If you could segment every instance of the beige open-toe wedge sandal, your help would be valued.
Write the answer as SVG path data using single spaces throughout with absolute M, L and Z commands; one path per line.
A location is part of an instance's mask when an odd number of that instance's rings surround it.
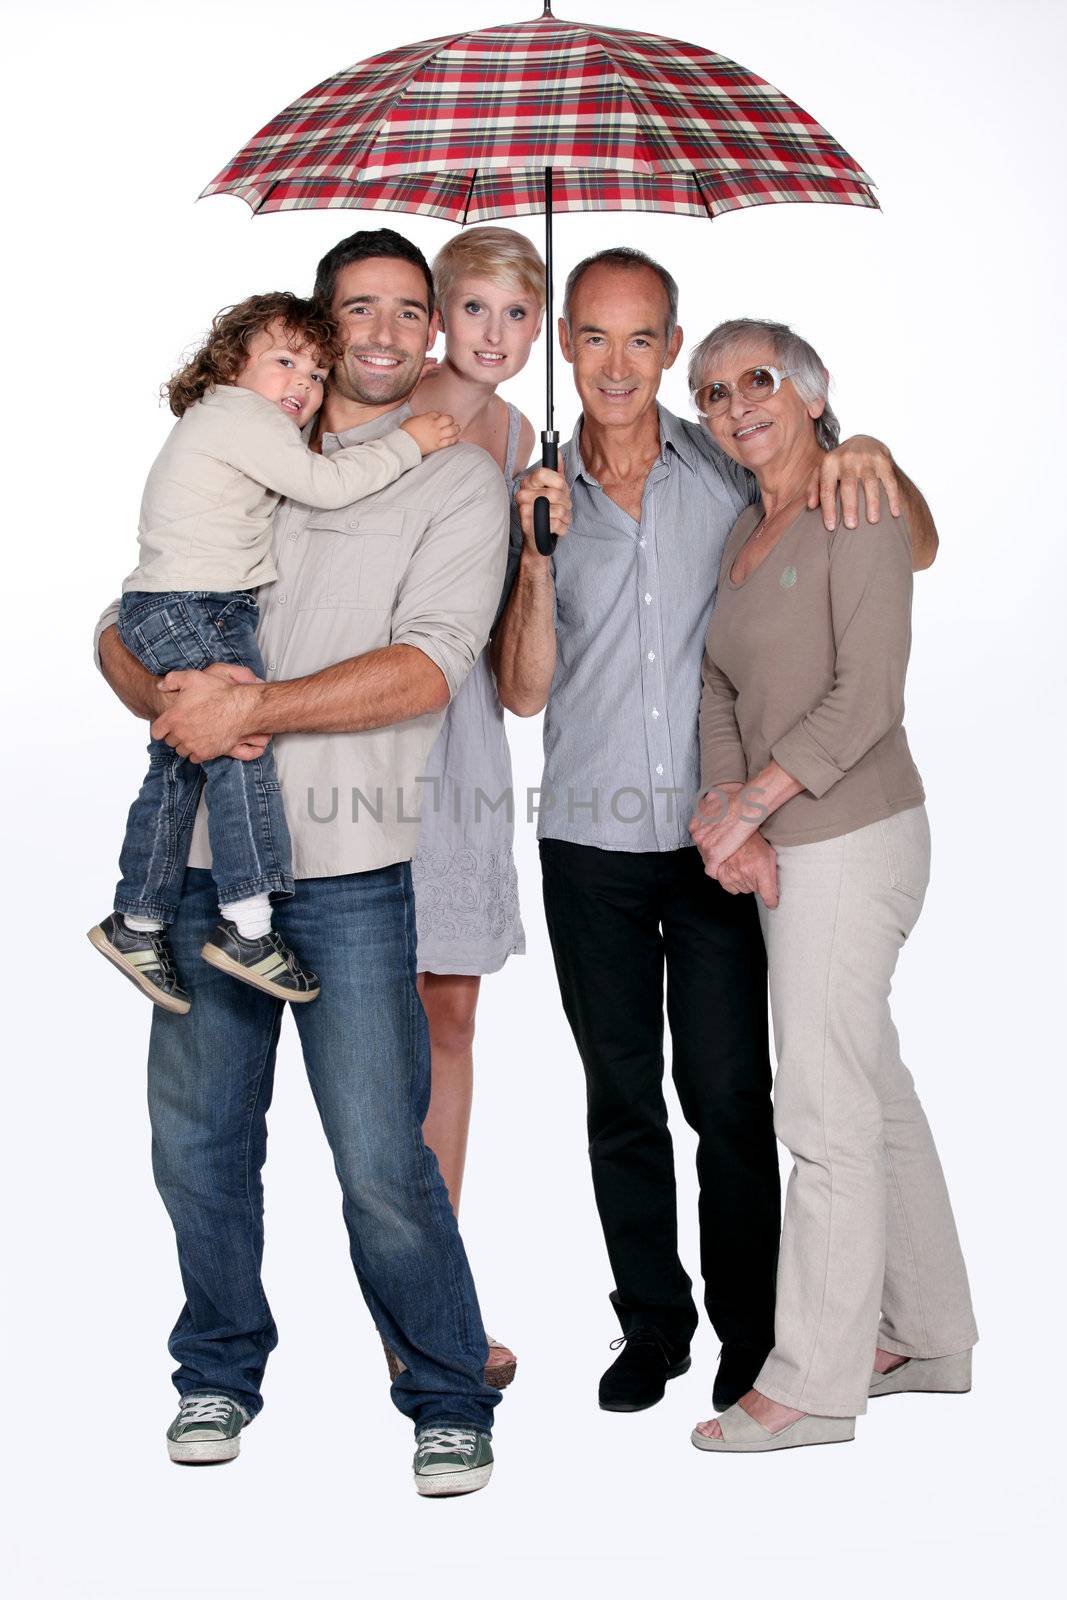
M 504 1362 L 487 1364 L 484 1376 L 486 1384 L 499 1390 L 507 1388 L 515 1378 L 517 1364 L 516 1359 Z M 404 1365 L 383 1339 L 382 1345 L 386 1360 L 391 1383 L 405 1370 Z M 508 1348 L 487 1335 L 487 1341 L 490 1351 Z
M 771 1432 L 754 1419 L 738 1403 L 722 1413 L 718 1420 L 724 1436 L 720 1439 L 707 1437 L 694 1429 L 690 1440 L 700 1451 L 738 1453 L 757 1453 L 805 1446 L 852 1441 L 855 1434 L 855 1417 L 837 1418 L 807 1415 L 777 1432 Z
M 883 1374 L 873 1373 L 868 1393 L 870 1398 L 903 1393 L 968 1393 L 972 1386 L 972 1352 L 968 1350 L 961 1353 L 926 1359 L 910 1358 Z

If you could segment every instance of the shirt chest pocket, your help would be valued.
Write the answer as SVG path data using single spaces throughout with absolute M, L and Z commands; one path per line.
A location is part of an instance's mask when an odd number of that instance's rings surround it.
M 299 609 L 348 609 L 391 610 L 394 601 L 404 545 L 405 515 L 404 510 L 377 510 L 372 513 L 355 510 L 316 511 L 307 523 L 309 577 L 300 599 Z

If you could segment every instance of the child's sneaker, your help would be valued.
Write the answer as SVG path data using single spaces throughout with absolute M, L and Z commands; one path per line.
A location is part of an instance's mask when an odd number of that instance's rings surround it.
M 273 928 L 261 937 L 245 938 L 239 933 L 236 923 L 224 918 L 219 923 L 201 952 L 203 959 L 218 969 L 274 997 L 294 1003 L 304 1003 L 316 999 L 320 992 L 319 980 L 314 973 L 302 967 L 297 956 Z
M 180 985 L 166 931 L 140 932 L 130 929 L 120 913 L 113 912 L 88 932 L 89 941 L 115 965 L 157 1005 L 171 1012 L 182 1014 L 188 1013 L 191 1007 L 190 996 Z

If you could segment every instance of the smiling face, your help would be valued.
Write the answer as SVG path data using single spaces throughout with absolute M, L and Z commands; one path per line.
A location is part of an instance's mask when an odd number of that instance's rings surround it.
M 463 376 L 495 386 L 518 373 L 526 365 L 532 345 L 540 331 L 543 312 L 537 300 L 517 284 L 503 287 L 472 275 L 459 278 L 452 285 L 441 308 L 447 359 Z
M 573 365 L 575 382 L 586 417 L 603 426 L 631 426 L 655 403 L 663 372 L 674 364 L 683 340 L 682 330 L 676 327 L 669 341 L 666 334 L 668 307 L 666 291 L 655 272 L 645 267 L 623 268 L 604 263 L 589 268 L 578 281 L 572 296 L 569 327 L 560 319 L 560 343 L 565 358 Z
M 235 381 L 238 386 L 255 392 L 273 403 L 301 429 L 314 415 L 321 404 L 329 368 L 318 359 L 318 352 L 291 339 L 281 322 L 273 321 L 249 340 L 247 358 Z
M 331 309 L 339 327 L 344 353 L 331 374 L 331 387 L 347 400 L 364 406 L 383 407 L 394 405 L 411 393 L 419 377 L 426 352 L 439 326 L 437 317 L 429 312 L 426 278 L 415 264 L 394 257 L 371 257 L 351 263 L 338 272 Z
M 704 418 L 705 425 L 724 452 L 758 475 L 768 466 L 808 453 L 815 444 L 813 421 L 823 412 L 825 400 L 805 404 L 791 381 L 785 377 L 776 394 L 767 394 L 755 400 L 744 397 L 736 386 L 742 374 L 756 367 L 782 367 L 770 342 L 765 340 L 741 342 L 712 359 L 702 375 L 702 392 L 715 381 L 732 385 L 728 403 L 722 411 Z

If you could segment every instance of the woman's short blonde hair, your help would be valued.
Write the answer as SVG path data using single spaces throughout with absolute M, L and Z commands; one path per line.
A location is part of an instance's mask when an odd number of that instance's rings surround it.
M 467 275 L 476 276 L 504 289 L 516 285 L 536 301 L 543 311 L 546 300 L 546 282 L 545 265 L 539 252 L 530 240 L 516 230 L 488 225 L 462 231 L 449 240 L 435 256 L 432 265 L 436 301 L 441 306 L 457 279 Z

